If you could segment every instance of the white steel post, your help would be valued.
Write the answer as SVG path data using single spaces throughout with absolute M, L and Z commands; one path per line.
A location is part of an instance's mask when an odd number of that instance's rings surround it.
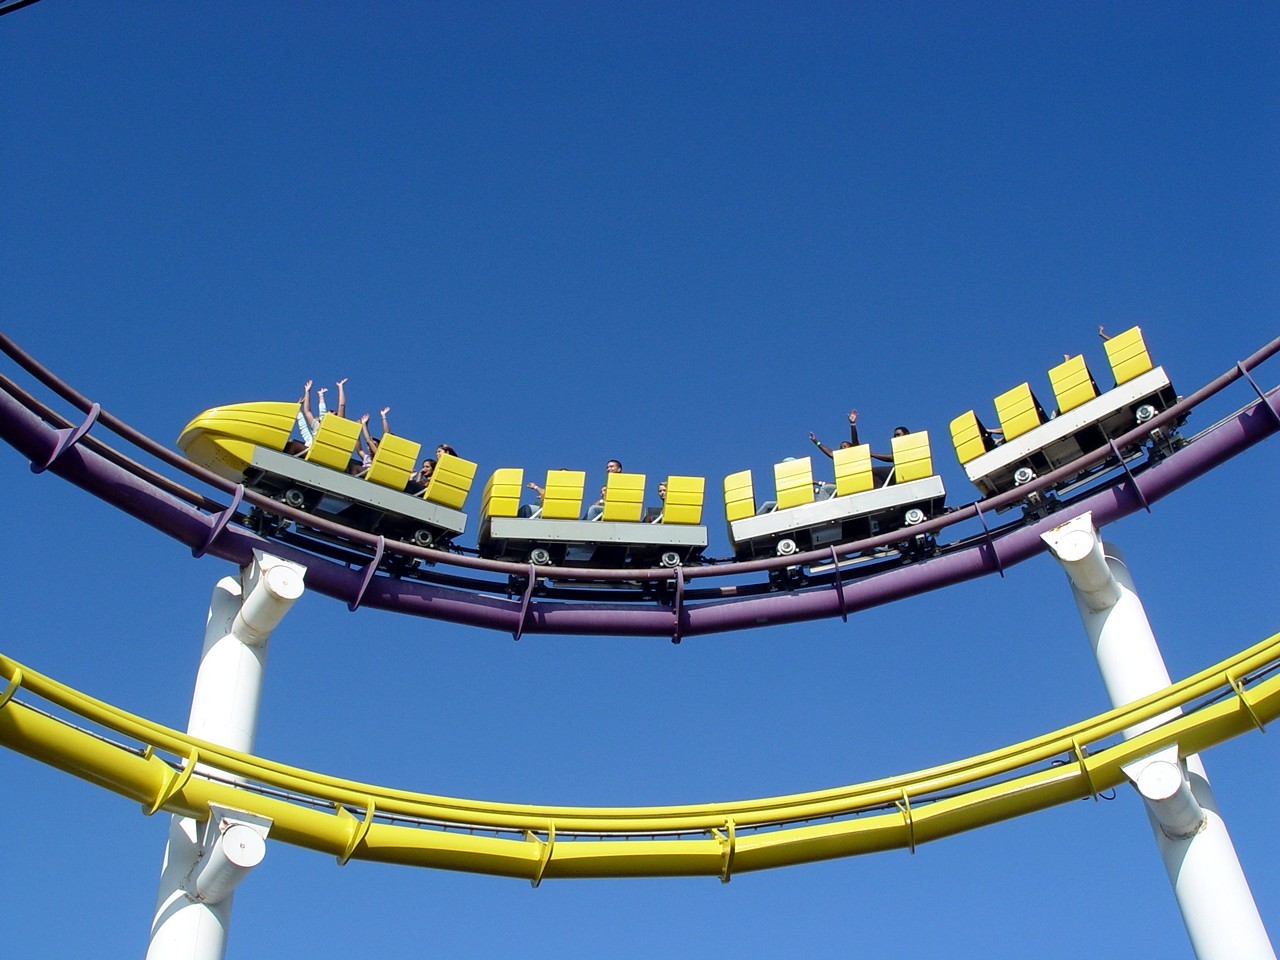
M 1141 794 L 1197 960 L 1277 960 L 1198 755 L 1180 760 L 1175 746 L 1126 767 L 1126 772 Z M 1088 512 L 1045 534 L 1043 538 L 1069 576 L 1076 601 L 1113 706 L 1122 706 L 1170 685 L 1170 677 L 1120 551 L 1099 538 Z M 1174 710 L 1124 730 L 1129 739 L 1181 712 Z
M 255 563 L 240 570 L 240 577 L 223 577 L 213 591 L 187 732 L 196 737 L 242 752 L 252 753 L 269 635 L 303 591 L 304 567 L 255 551 Z M 224 960 L 233 887 L 263 857 L 269 822 L 237 811 L 217 809 L 204 821 L 172 816 L 146 960 Z

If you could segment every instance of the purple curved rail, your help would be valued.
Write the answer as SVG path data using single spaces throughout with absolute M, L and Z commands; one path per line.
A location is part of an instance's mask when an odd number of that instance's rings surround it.
M 694 602 L 685 589 L 685 580 L 752 572 L 831 559 L 830 548 L 791 557 L 668 571 L 590 571 L 592 579 L 635 580 L 677 579 L 678 602 L 606 603 L 486 594 L 450 586 L 372 575 L 376 562 L 356 568 L 269 540 L 227 522 L 229 510 L 97 444 L 83 441 L 89 428 L 69 429 L 11 382 L 0 378 L 0 436 L 27 458 L 193 549 L 244 565 L 257 547 L 307 566 L 307 587 L 348 603 L 504 631 L 516 636 L 541 633 L 682 637 L 839 616 L 1004 570 L 1045 550 L 1041 534 L 1080 512 L 1091 510 L 1099 527 L 1141 510 L 1280 430 L 1280 394 L 1258 391 L 1259 399 L 1162 461 L 1073 503 L 1070 509 L 1035 521 L 988 530 L 985 516 L 1110 454 L 1105 448 L 1033 483 L 912 528 L 916 532 L 932 532 L 977 516 L 987 534 L 965 547 L 954 547 L 936 557 L 858 578 L 789 592 L 736 596 L 731 586 L 718 597 Z M 1241 376 L 1254 383 L 1248 372 L 1280 350 L 1278 339 L 1141 428 L 1116 439 L 1121 447 L 1181 415 Z M 236 487 L 207 473 L 102 411 L 96 419 L 140 448 L 218 488 L 232 493 Z M 59 381 L 0 333 L 0 349 L 78 408 L 89 412 L 95 405 Z M 440 553 L 397 544 L 400 553 L 497 573 L 528 574 L 527 566 Z M 843 556 L 902 538 L 887 534 L 839 548 Z M 380 539 L 349 530 L 350 539 L 374 547 Z M 582 571 L 541 568 L 540 575 L 582 576 Z M 271 503 L 271 509 L 288 516 L 288 508 Z M 252 503 L 256 495 L 239 491 L 237 495 Z

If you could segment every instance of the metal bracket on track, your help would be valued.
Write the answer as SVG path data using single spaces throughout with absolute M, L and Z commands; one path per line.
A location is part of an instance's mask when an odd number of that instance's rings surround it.
M 1099 794 L 1086 762 L 1086 753 L 1081 747 L 1077 740 L 1073 737 L 1071 740 L 1072 751 L 1077 761 L 1078 767 L 1088 787 L 1090 795 L 1095 801 L 1099 801 Z
M 337 859 L 338 866 L 345 866 L 349 861 L 357 848 L 367 835 L 376 812 L 376 805 L 373 797 L 368 797 L 366 806 L 365 815 L 362 820 L 357 821 L 355 817 L 344 805 L 340 805 L 336 808 L 339 816 L 345 816 L 353 822 L 351 832 L 342 854 Z
M 895 800 L 895 805 L 903 815 L 908 837 L 908 850 L 913 856 L 916 851 L 916 844 L 914 822 L 908 791 L 903 787 L 901 800 Z
M 723 884 L 729 883 L 731 879 L 733 863 L 736 851 L 736 824 L 732 818 L 728 818 L 725 823 L 724 833 L 717 829 L 711 831 L 714 836 L 721 844 L 722 849 L 721 856 L 721 868 L 720 879 Z
M 0 692 L 0 708 L 3 708 L 10 701 L 21 686 L 23 678 L 23 674 L 21 668 L 15 668 L 13 675 L 3 692 Z
M 548 839 L 544 842 L 531 830 L 525 830 L 526 839 L 540 845 L 539 861 L 534 875 L 530 881 L 532 888 L 539 888 L 547 866 L 552 856 L 555 842 L 555 827 L 554 822 L 549 822 L 547 826 Z
M 535 565 L 530 562 L 529 569 L 529 578 L 522 599 L 516 628 L 513 634 L 513 640 L 519 641 L 523 634 L 532 596 L 536 582 Z
M 830 545 L 830 551 L 834 576 L 834 584 L 839 601 L 841 621 L 847 623 L 848 617 L 846 600 L 843 591 L 843 582 L 836 551 L 835 545 Z
M 996 542 L 992 536 L 991 532 L 981 508 L 977 503 L 974 504 L 976 515 L 983 528 L 983 533 L 992 556 L 995 561 L 997 570 L 1001 578 L 1005 578 L 1005 573 L 1002 561 L 999 555 Z
M 385 537 L 379 534 L 374 557 L 366 567 L 361 587 L 353 601 L 349 602 L 348 609 L 354 613 L 359 607 L 383 556 L 385 548 Z
M 1237 362 L 1236 366 L 1258 395 L 1263 405 L 1277 422 L 1280 425 L 1280 413 L 1273 407 L 1263 391 L 1252 377 L 1248 370 L 1244 367 L 1243 362 Z
M 1142 490 L 1136 477 L 1130 469 L 1128 463 L 1122 455 L 1115 443 L 1114 439 L 1108 436 L 1108 443 L 1113 453 L 1121 463 L 1123 469 L 1146 512 L 1151 513 L 1151 508 Z
M 97 420 L 100 413 L 100 407 L 99 403 L 93 403 L 85 419 L 77 428 L 63 428 L 55 431 L 58 441 L 54 449 L 44 463 L 39 465 L 33 462 L 31 466 L 32 473 L 39 474 L 47 470 L 69 449 L 77 443 L 86 435 Z
M 1225 676 L 1229 685 L 1235 692 L 1239 701 L 1258 730 L 1263 733 L 1267 733 L 1264 725 L 1248 700 L 1247 691 L 1241 678 L 1235 677 L 1228 671 Z
M 144 807 L 144 811 L 147 816 L 153 815 L 157 812 L 184 787 L 191 777 L 198 761 L 198 750 L 192 746 L 185 765 L 181 771 L 175 773 L 170 768 L 169 775 L 152 803 L 149 807 Z
M 683 566 L 676 566 L 675 571 L 675 594 L 673 602 L 674 622 L 671 640 L 672 644 L 679 644 L 682 639 L 682 630 L 684 587 Z
M 237 484 L 231 503 L 222 511 L 210 517 L 211 525 L 203 543 L 200 547 L 191 549 L 193 558 L 198 559 L 204 556 L 212 545 L 214 541 L 237 511 L 242 501 L 245 489 L 243 484 Z

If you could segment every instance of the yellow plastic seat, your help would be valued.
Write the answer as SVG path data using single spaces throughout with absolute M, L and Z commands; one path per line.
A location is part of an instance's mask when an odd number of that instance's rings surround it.
M 519 515 L 520 502 L 524 484 L 524 472 L 522 468 L 497 468 L 483 487 L 481 499 L 481 517 L 515 517 Z
M 1098 393 L 1096 385 L 1082 355 L 1077 355 L 1050 369 L 1048 373 L 1057 403 L 1059 413 L 1065 413 L 1096 397 Z
M 371 465 L 364 475 L 366 480 L 400 491 L 405 489 L 414 470 L 421 447 L 421 444 L 390 434 L 385 434 L 378 442 L 378 447 L 373 457 Z
M 756 510 L 751 471 L 745 470 L 726 476 L 724 482 L 724 489 L 726 520 L 731 522 L 755 515 Z
M 701 521 L 705 492 L 705 477 L 668 476 L 666 483 L 666 495 L 663 508 L 662 523 L 696 525 Z M 754 503 L 751 502 L 751 512 L 754 512 Z
M 586 476 L 585 471 L 561 470 L 549 470 L 546 479 L 541 516 L 545 519 L 579 519 L 581 514 L 583 494 Z
M 960 463 L 965 464 L 993 448 L 994 444 L 989 433 L 977 417 L 974 411 L 970 410 L 952 420 L 950 426 L 951 437 Z
M 1033 394 L 1028 383 L 1025 382 L 995 398 L 995 405 L 1006 442 L 1040 425 L 1045 419 L 1043 410 Z
M 835 472 L 836 496 L 862 492 L 873 489 L 875 485 L 872 469 L 871 450 L 869 443 L 857 446 L 838 449 L 832 451 Z
M 1106 340 L 1104 346 L 1117 386 L 1129 381 L 1153 368 L 1140 328 L 1135 326 Z
M 642 516 L 646 475 L 630 473 L 608 473 L 606 483 L 603 511 L 601 515 L 601 521 L 639 522 Z
M 785 461 L 774 466 L 777 506 L 778 510 L 813 502 L 814 494 L 811 458 L 805 457 Z
M 308 462 L 344 471 L 348 468 L 360 433 L 360 423 L 340 417 L 333 413 L 328 413 L 319 420 L 313 434 L 313 442 L 307 451 L 304 459 Z
M 894 461 L 894 472 L 895 482 L 900 483 L 926 478 L 933 475 L 931 452 L 928 432 L 923 430 L 892 438 L 892 454 Z
M 455 455 L 442 454 L 438 461 L 423 493 L 422 498 L 456 510 L 460 510 L 471 487 L 478 465 Z

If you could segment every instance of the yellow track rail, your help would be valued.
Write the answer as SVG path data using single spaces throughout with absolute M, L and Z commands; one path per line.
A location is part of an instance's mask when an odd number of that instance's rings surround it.
M 164 810 L 204 820 L 212 802 L 270 817 L 272 839 L 332 854 L 341 862 L 357 859 L 525 878 L 536 884 L 545 878 L 701 875 L 718 876 L 891 849 L 905 848 L 1098 793 L 1124 781 L 1121 766 L 1173 743 L 1189 755 L 1261 726 L 1280 715 L 1279 633 L 1245 651 L 1140 701 L 1045 735 L 974 757 L 902 775 L 840 788 L 764 799 L 682 806 L 615 808 L 535 806 L 438 797 L 344 780 L 221 748 L 127 713 L 0 656 L 0 744 L 140 802 L 147 813 Z M 1122 729 L 1176 707 L 1198 707 L 1130 741 L 1112 742 Z M 55 718 L 27 703 L 25 693 L 106 731 L 102 735 Z M 107 738 L 113 735 L 137 741 L 137 749 Z

